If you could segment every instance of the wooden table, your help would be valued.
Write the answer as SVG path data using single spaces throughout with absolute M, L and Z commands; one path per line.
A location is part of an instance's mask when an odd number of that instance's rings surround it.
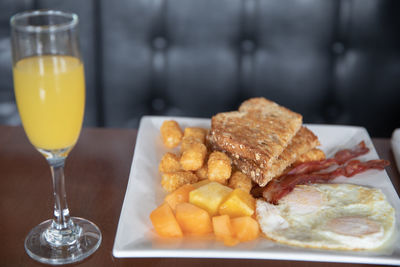
M 84 129 L 78 143 L 68 158 L 66 165 L 66 182 L 68 203 L 72 215 L 86 218 L 96 223 L 101 229 L 103 236 L 103 240 L 98 252 L 76 265 L 83 266 L 213 266 L 226 265 L 231 267 L 240 266 L 321 266 L 319 262 L 307 262 L 223 259 L 200 259 L 152 258 L 118 259 L 113 257 L 112 251 L 116 230 L 127 184 L 135 143 L 137 130 L 108 129 Z M 24 240 L 29 231 L 36 225 L 52 216 L 52 187 L 49 168 L 45 160 L 30 144 L 25 136 L 22 128 L 18 127 L 0 126 L 0 266 L 45 266 L 34 261 L 24 252 Z M 373 139 L 374 143 L 381 158 L 389 160 L 393 163 L 387 170 L 399 194 L 400 188 L 400 177 L 395 164 L 388 139 Z M 344 266 L 344 264 L 332 263 L 323 263 L 324 266 Z

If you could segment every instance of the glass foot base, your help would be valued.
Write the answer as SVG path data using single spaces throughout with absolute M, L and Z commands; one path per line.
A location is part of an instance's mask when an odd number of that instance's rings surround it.
M 56 246 L 50 244 L 45 237 L 52 224 L 53 220 L 46 221 L 33 228 L 25 240 L 25 250 L 30 257 L 40 262 L 48 264 L 57 265 L 71 263 L 81 261 L 95 252 L 100 245 L 102 237 L 99 228 L 91 222 L 82 218 L 72 217 L 73 224 L 79 229 L 78 233 L 76 236 L 76 241 L 72 242 L 68 245 Z

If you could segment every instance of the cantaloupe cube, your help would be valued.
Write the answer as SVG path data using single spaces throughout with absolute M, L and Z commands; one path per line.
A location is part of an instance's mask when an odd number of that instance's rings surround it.
M 213 231 L 211 219 L 208 212 L 192 204 L 188 203 L 181 203 L 176 206 L 176 218 L 183 232 L 189 234 L 202 235 L 210 233 Z
M 242 242 L 249 241 L 256 239 L 259 235 L 259 226 L 257 221 L 251 217 L 247 216 L 243 216 L 243 217 L 232 218 L 231 220 L 232 230 L 233 228 L 234 235 L 238 240 Z
M 150 217 L 150 219 L 153 225 L 155 230 L 160 236 L 167 237 L 182 237 L 183 235 L 182 231 L 170 207 L 167 203 L 164 203 L 151 212 Z
M 165 197 L 165 202 L 169 204 L 169 205 L 175 213 L 176 206 L 177 204 L 187 202 L 189 201 L 189 192 L 195 189 L 191 184 L 187 184 L 180 187 L 176 190 L 169 194 Z
M 219 215 L 221 216 L 216 216 L 212 217 L 213 228 L 214 232 L 215 235 L 218 240 L 222 240 L 228 237 L 232 237 L 233 236 L 233 232 L 229 216 L 227 215 Z
M 215 234 L 217 240 L 223 241 L 225 245 L 229 246 L 233 246 L 239 243 L 238 239 L 234 237 L 234 233 L 232 228 L 230 219 L 228 215 L 222 215 L 220 216 L 215 216 L 212 218 L 214 234 Z
M 217 182 L 211 182 L 204 185 L 194 190 L 189 193 L 189 202 L 205 210 L 212 216 L 216 215 L 218 213 L 218 209 L 220 205 L 225 199 L 232 191 L 232 189 Z
M 198 182 L 191 184 L 191 185 L 197 189 L 198 188 L 211 182 L 211 181 L 207 179 L 203 179 L 205 180 L 202 180 Z
M 237 188 L 231 192 L 220 206 L 219 209 L 219 214 L 223 215 L 225 214 L 233 217 L 250 216 L 254 214 L 255 208 L 255 199 L 251 195 L 251 194 L 246 192 L 239 188 Z

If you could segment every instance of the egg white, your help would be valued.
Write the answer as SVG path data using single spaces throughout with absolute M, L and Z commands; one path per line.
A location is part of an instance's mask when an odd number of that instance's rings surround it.
M 282 243 L 290 245 L 323 249 L 352 250 L 372 250 L 377 249 L 385 245 L 394 233 L 395 223 L 395 211 L 387 201 L 385 195 L 378 189 L 349 184 L 313 184 L 309 185 L 299 185 L 289 194 L 280 200 L 277 206 L 260 199 L 256 203 L 257 218 L 261 229 L 267 238 Z

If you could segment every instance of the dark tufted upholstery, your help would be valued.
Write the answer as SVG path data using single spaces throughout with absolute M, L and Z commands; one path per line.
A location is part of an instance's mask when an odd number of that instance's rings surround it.
M 23 1 L 1 0 L 0 5 L 0 119 L 7 123 L 15 123 L 15 109 L 5 103 L 13 102 L 11 69 L 10 64 L 8 19 L 15 12 L 33 8 L 55 8 L 78 13 L 81 19 L 81 45 L 85 59 L 88 97 L 85 124 L 112 127 L 137 127 L 140 116 L 147 114 L 163 114 L 208 117 L 217 112 L 235 109 L 242 100 L 254 96 L 264 96 L 303 114 L 305 122 L 349 124 L 365 126 L 373 136 L 389 136 L 394 128 L 400 126 L 400 2 L 395 0 L 164 0 L 147 0 L 87 1 L 71 0 Z

